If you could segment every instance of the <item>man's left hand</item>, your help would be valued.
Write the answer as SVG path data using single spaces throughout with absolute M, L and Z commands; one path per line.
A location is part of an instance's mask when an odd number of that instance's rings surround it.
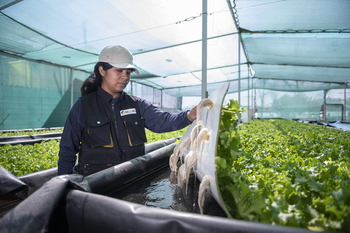
M 193 107 L 190 111 L 187 112 L 187 117 L 192 123 L 196 118 L 197 110 L 197 106 Z

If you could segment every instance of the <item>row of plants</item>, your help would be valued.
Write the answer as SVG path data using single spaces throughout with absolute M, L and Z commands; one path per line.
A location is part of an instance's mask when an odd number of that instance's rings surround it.
M 237 121 L 242 111 L 236 101 L 231 107 L 231 113 L 222 113 L 218 149 L 216 161 L 218 182 L 221 195 L 224 201 L 229 217 L 277 225 L 283 225 L 310 229 L 312 230 L 349 232 L 350 226 L 350 132 L 331 129 L 326 127 L 279 119 L 269 120 L 254 120 L 238 125 Z
M 39 134 L 56 133 L 61 133 L 63 132 L 63 128 L 53 128 L 55 129 L 50 129 L 34 130 L 36 129 L 28 130 L 20 130 L 6 131 L 0 132 L 0 137 L 11 137 L 16 136 L 33 135 Z
M 0 148 L 0 165 L 10 172 L 16 176 L 20 176 L 52 168 L 57 167 L 58 156 L 59 150 L 59 141 L 55 140 L 51 140 L 49 141 L 45 141 L 31 145 L 20 145 L 22 144 L 14 145 L 6 144 Z M 158 134 L 150 131 L 146 129 L 147 143 L 150 143 L 163 140 L 182 136 L 185 132 L 187 128 L 172 132 Z

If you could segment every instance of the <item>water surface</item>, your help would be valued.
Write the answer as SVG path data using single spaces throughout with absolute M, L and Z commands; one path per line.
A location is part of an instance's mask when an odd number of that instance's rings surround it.
M 182 189 L 177 185 L 175 173 L 170 171 L 169 167 L 167 165 L 166 167 L 156 172 L 133 183 L 128 186 L 109 195 L 109 196 L 130 202 L 162 209 L 167 209 L 184 212 L 196 213 L 200 213 L 198 205 L 198 192 L 200 181 L 195 178 L 193 173 L 190 175 L 187 194 L 185 184 Z M 225 213 L 212 196 L 208 193 L 206 193 L 203 211 L 204 215 L 209 215 L 225 217 L 227 216 Z

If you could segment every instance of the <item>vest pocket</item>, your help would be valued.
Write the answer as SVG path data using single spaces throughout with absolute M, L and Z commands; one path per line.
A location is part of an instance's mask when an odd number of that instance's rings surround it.
M 91 117 L 87 119 L 88 127 L 88 131 L 90 143 L 91 147 L 102 147 L 100 146 L 107 147 L 113 147 L 113 142 L 110 130 L 110 122 L 108 118 L 99 117 L 101 118 L 99 118 L 95 117 Z
M 145 133 L 144 120 L 142 117 L 140 120 L 126 121 L 124 121 L 124 124 L 126 128 L 126 132 L 128 137 L 129 145 L 130 146 L 135 146 L 147 142 L 146 134 Z

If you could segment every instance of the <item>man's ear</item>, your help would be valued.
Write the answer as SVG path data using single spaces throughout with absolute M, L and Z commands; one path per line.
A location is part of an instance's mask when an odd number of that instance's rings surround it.
M 105 76 L 105 71 L 102 66 L 99 66 L 98 69 L 101 75 L 101 76 Z

